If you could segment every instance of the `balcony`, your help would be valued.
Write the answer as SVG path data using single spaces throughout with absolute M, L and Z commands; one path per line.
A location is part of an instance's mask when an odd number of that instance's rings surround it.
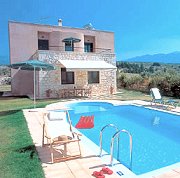
M 85 49 L 79 48 L 74 48 L 74 51 L 66 51 L 61 49 L 63 48 L 59 47 L 52 47 L 51 45 L 50 50 L 37 50 L 35 54 L 31 57 L 34 58 L 39 59 L 39 60 L 47 62 L 54 64 L 59 64 L 59 61 L 62 60 L 102 60 L 114 65 L 116 65 L 116 63 L 115 54 L 110 51 L 112 50 L 108 49 L 96 48 L 95 51 L 97 52 L 81 52 Z

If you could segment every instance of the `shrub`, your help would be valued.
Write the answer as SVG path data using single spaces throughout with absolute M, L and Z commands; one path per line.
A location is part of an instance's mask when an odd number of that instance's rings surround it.
M 160 89 L 161 93 L 165 96 L 169 96 L 173 97 L 180 98 L 180 69 L 179 71 L 180 66 L 176 65 L 167 65 L 157 63 L 149 64 L 145 65 L 145 63 L 140 65 L 129 63 L 119 63 L 119 67 L 122 69 L 118 71 L 117 76 L 117 87 L 119 88 L 123 88 L 137 90 L 145 92 L 148 92 L 152 87 L 156 87 Z
M 130 88 L 137 89 L 138 89 L 143 82 L 143 78 L 142 76 L 138 74 L 134 74 L 134 75 L 132 74 L 122 73 L 118 76 L 117 85 L 118 83 L 118 87 L 122 87 L 130 89 Z

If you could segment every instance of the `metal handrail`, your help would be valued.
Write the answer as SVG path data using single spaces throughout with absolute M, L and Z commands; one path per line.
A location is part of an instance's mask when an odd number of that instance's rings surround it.
M 93 49 L 92 53 L 97 52 L 110 52 L 113 50 L 109 48 L 93 48 Z M 65 46 L 51 45 L 50 44 L 49 48 L 59 48 L 57 51 L 71 52 L 75 52 L 73 51 L 65 51 Z M 74 47 L 76 46 L 72 47 L 73 50 L 74 48 L 76 52 L 76 49 L 80 49 L 83 50 L 83 53 L 85 48 L 83 47 Z
M 105 126 L 101 129 L 100 134 L 100 151 L 99 155 L 101 158 L 102 154 L 102 141 L 103 131 L 106 129 L 104 128 L 110 127 L 114 127 L 116 130 L 116 134 L 119 129 L 118 128 L 118 127 L 112 124 L 109 124 Z
M 118 138 L 119 140 L 120 133 L 124 132 L 124 133 L 128 134 L 129 138 L 129 142 L 130 156 L 129 154 L 130 160 L 130 165 L 129 169 L 132 170 L 132 136 L 127 130 L 123 129 L 118 131 L 113 135 L 113 136 L 111 140 L 111 156 L 110 165 L 113 166 L 113 153 L 114 147 L 113 149 L 114 145 L 114 141 L 116 138 L 117 136 Z M 117 159 L 120 163 L 119 156 L 119 141 L 118 143 L 118 157 Z

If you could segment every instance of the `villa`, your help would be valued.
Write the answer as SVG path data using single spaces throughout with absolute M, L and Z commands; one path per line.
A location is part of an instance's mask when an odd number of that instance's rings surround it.
M 9 34 L 10 60 L 11 64 L 31 59 L 35 59 L 55 65 L 55 70 L 49 71 L 36 71 L 36 98 L 58 98 L 76 96 L 83 96 L 108 94 L 112 94 L 116 92 L 116 57 L 114 51 L 114 32 L 95 30 L 90 23 L 82 28 L 64 27 L 60 18 L 57 26 L 36 24 L 10 21 L 9 24 Z M 12 81 L 12 95 L 26 95 L 32 97 L 34 85 L 33 82 L 33 71 L 16 70 L 12 69 L 11 73 Z

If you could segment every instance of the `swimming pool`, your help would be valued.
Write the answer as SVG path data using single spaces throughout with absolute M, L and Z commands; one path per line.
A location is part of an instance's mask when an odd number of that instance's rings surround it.
M 79 102 L 77 103 L 69 104 L 70 109 L 69 111 L 74 127 L 79 120 L 80 116 L 92 115 L 96 116 L 94 121 L 95 127 L 92 129 L 81 129 L 80 131 L 91 140 L 96 144 L 99 145 L 99 136 L 101 128 L 104 126 L 111 123 L 115 125 L 120 129 L 125 129 L 129 131 L 132 135 L 133 139 L 133 147 L 132 170 L 133 172 L 138 175 L 170 165 L 176 163 L 180 161 L 180 116 L 178 115 L 158 111 L 138 106 L 130 105 L 120 105 L 114 106 L 113 104 L 105 102 Z M 129 141 L 127 135 L 122 135 L 120 139 L 120 151 L 119 156 L 121 163 L 127 166 L 129 165 Z M 106 152 L 110 153 L 110 141 L 112 136 L 115 132 L 114 129 L 109 128 L 104 131 L 103 138 L 103 148 Z M 116 149 L 114 149 L 114 154 L 116 159 Z

